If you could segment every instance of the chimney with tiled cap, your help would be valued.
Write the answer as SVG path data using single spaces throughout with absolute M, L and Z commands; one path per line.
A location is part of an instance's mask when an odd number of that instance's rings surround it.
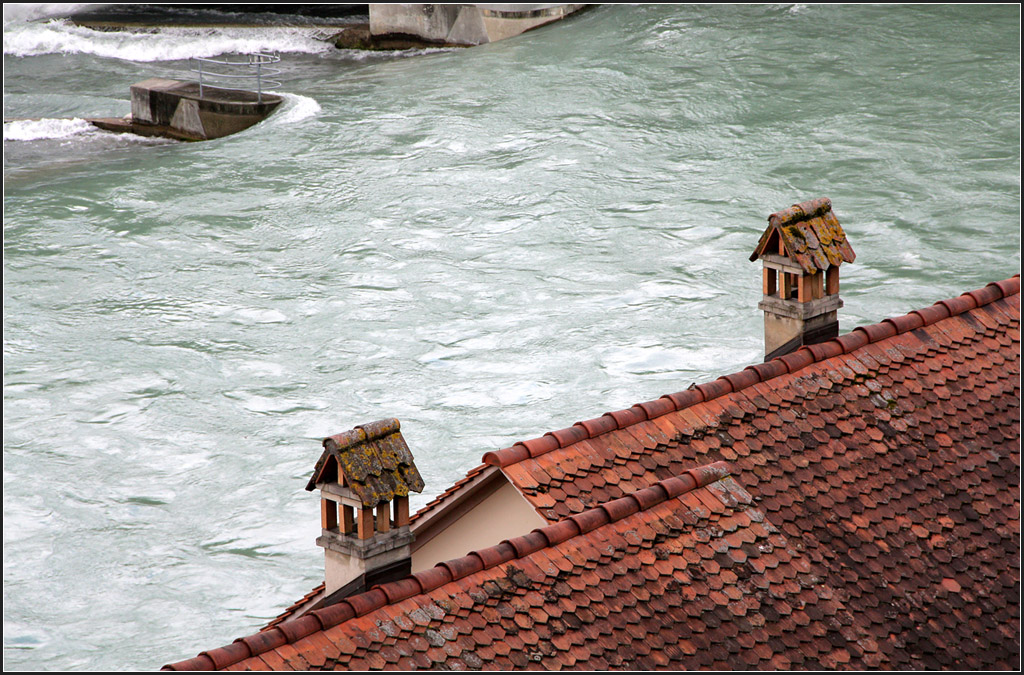
M 327 603 L 368 589 L 376 584 L 402 578 L 411 573 L 411 545 L 409 492 L 422 492 L 424 483 L 415 465 L 410 451 L 400 432 L 398 419 L 388 419 L 360 426 L 323 440 L 324 450 L 305 489 L 320 489 L 322 534 L 316 541 L 325 551 L 325 596 Z
M 770 216 L 768 225 L 751 257 L 751 261 L 761 260 L 763 264 L 763 299 L 757 306 L 764 311 L 765 339 L 765 361 L 791 352 L 803 345 L 817 344 L 839 336 L 837 310 L 844 305 L 839 297 L 839 267 L 844 262 L 854 262 L 855 254 L 826 197 L 797 204 Z

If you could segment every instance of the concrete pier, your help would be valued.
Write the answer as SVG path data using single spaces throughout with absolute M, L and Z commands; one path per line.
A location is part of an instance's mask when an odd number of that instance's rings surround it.
M 301 26 L 322 32 L 322 38 L 341 49 L 396 50 L 430 47 L 469 47 L 508 38 L 561 19 L 593 5 L 580 4 L 399 4 L 372 3 L 344 5 L 104 5 L 87 7 L 70 15 L 69 19 L 78 25 L 97 30 L 143 30 L 165 27 L 190 27 L 195 26 L 242 27 Z
M 532 29 L 561 19 L 586 7 L 586 4 L 370 4 L 369 9 L 369 31 L 372 41 L 405 37 L 418 39 L 431 44 L 450 46 L 474 46 L 512 37 Z
M 209 140 L 239 132 L 264 120 L 279 106 L 283 99 L 277 95 L 239 90 L 222 89 L 204 86 L 201 95 L 199 83 L 157 78 L 152 78 L 131 86 L 131 114 L 125 118 L 104 118 L 87 120 L 98 127 L 109 131 L 133 133 L 145 136 L 157 136 L 189 141 Z

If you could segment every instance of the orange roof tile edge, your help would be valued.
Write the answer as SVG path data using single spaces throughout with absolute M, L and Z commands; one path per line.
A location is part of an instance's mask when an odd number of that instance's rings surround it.
M 574 443 L 687 408 L 754 385 L 780 375 L 791 373 L 828 358 L 851 352 L 862 347 L 966 312 L 1020 293 L 1020 274 L 1005 280 L 990 283 L 981 289 L 966 292 L 953 299 L 938 301 L 929 307 L 873 324 L 856 328 L 851 332 L 823 343 L 802 347 L 795 351 L 765 363 L 749 366 L 743 370 L 681 392 L 665 395 L 656 400 L 640 403 L 627 409 L 606 413 L 600 417 L 576 423 L 571 427 L 547 433 L 541 437 L 516 443 L 511 447 L 486 453 L 482 459 L 484 463 L 502 468 L 565 447 Z
M 429 511 L 430 511 L 459 491 L 462 487 L 480 474 L 484 470 L 488 468 L 488 464 L 481 464 L 467 472 L 466 476 L 438 495 L 420 509 L 410 517 L 410 522 L 414 523 Z
M 237 639 L 229 645 L 201 653 L 196 657 L 164 666 L 161 670 L 220 670 L 352 619 L 414 596 L 432 591 L 448 583 L 525 556 L 581 535 L 722 479 L 730 475 L 730 465 L 721 461 L 691 469 L 678 476 L 665 479 L 632 493 L 526 534 L 439 564 L 433 568 L 421 571 L 403 579 L 375 586 L 366 592 L 351 596 L 328 607 L 312 611 L 297 619 L 284 622 L 253 635 Z

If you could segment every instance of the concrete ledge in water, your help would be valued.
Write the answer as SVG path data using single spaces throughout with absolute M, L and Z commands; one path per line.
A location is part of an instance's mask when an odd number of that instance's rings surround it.
M 548 5 L 526 4 L 503 5 L 485 4 L 369 4 L 369 23 L 346 27 L 331 37 L 330 41 L 338 48 L 384 50 L 436 47 L 469 47 L 505 39 L 562 19 L 591 6 L 586 4 L 554 4 Z
M 188 141 L 210 140 L 239 132 L 266 119 L 284 101 L 281 96 L 265 93 L 260 97 L 252 91 L 220 89 L 204 86 L 201 97 L 199 83 L 157 78 L 152 78 L 131 86 L 131 116 L 124 118 L 100 118 L 87 120 L 99 128 L 115 132 L 164 137 Z

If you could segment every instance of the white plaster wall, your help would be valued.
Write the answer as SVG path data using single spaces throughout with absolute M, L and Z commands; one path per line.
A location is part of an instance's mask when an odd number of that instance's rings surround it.
M 365 572 L 365 561 L 356 557 L 345 555 L 325 548 L 325 575 L 326 595 L 329 595 Z
M 435 566 L 439 562 L 464 556 L 471 551 L 495 545 L 504 540 L 527 534 L 534 529 L 548 524 L 507 480 L 503 480 L 502 485 L 482 502 L 413 553 L 412 568 L 413 573 Z

